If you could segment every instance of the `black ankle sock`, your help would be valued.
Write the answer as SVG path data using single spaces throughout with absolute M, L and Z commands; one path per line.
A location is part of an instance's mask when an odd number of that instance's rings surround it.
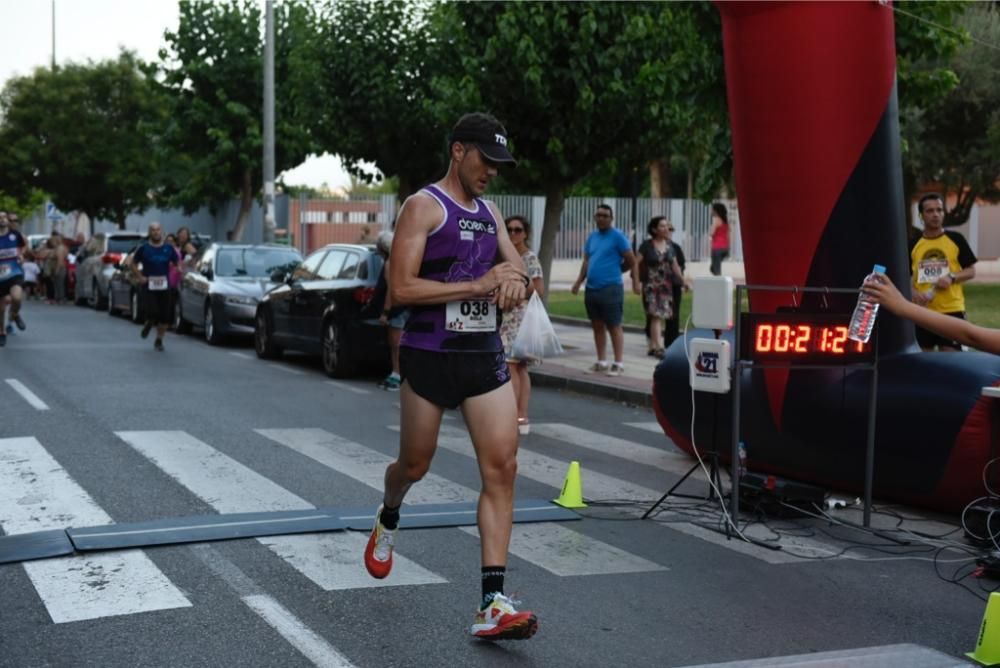
M 386 529 L 393 530 L 397 528 L 400 515 L 400 507 L 391 508 L 384 505 L 380 517 L 380 522 Z
M 483 608 L 490 603 L 493 593 L 498 593 L 503 594 L 504 586 L 505 566 L 484 566 L 482 569 L 482 584 Z

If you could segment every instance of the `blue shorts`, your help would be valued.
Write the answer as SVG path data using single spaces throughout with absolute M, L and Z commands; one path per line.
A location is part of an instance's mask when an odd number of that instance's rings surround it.
M 585 305 L 588 318 L 592 321 L 600 321 L 611 327 L 621 325 L 623 318 L 624 292 L 623 284 L 619 283 L 611 285 L 595 290 L 587 288 L 585 292 Z

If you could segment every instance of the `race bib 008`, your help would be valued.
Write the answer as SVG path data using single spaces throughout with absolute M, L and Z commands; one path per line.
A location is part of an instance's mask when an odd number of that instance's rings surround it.
M 931 260 L 924 260 L 918 263 L 917 274 L 917 283 L 936 283 L 938 279 L 948 274 L 950 270 L 948 261 L 944 259 L 935 259 Z
M 151 276 L 148 280 L 148 288 L 152 291 L 160 291 L 168 289 L 168 278 L 165 276 Z
M 461 300 L 446 303 L 446 330 L 460 332 L 488 332 L 495 331 L 497 314 L 496 305 L 487 300 Z

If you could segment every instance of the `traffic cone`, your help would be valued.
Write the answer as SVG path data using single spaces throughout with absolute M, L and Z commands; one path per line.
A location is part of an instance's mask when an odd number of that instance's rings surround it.
M 991 666 L 1000 665 L 1000 592 L 992 592 L 988 599 L 976 646 L 975 651 L 965 655 L 984 666 Z
M 581 508 L 586 507 L 582 497 L 582 488 L 580 466 L 578 461 L 571 462 L 564 481 L 560 495 L 553 502 L 568 509 Z

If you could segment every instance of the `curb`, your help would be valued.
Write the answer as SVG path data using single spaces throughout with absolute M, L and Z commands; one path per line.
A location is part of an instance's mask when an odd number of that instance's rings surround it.
M 528 371 L 534 387 L 545 387 L 576 392 L 582 394 L 648 408 L 652 408 L 652 389 L 645 391 L 595 382 L 578 378 L 568 377 L 533 368 Z

